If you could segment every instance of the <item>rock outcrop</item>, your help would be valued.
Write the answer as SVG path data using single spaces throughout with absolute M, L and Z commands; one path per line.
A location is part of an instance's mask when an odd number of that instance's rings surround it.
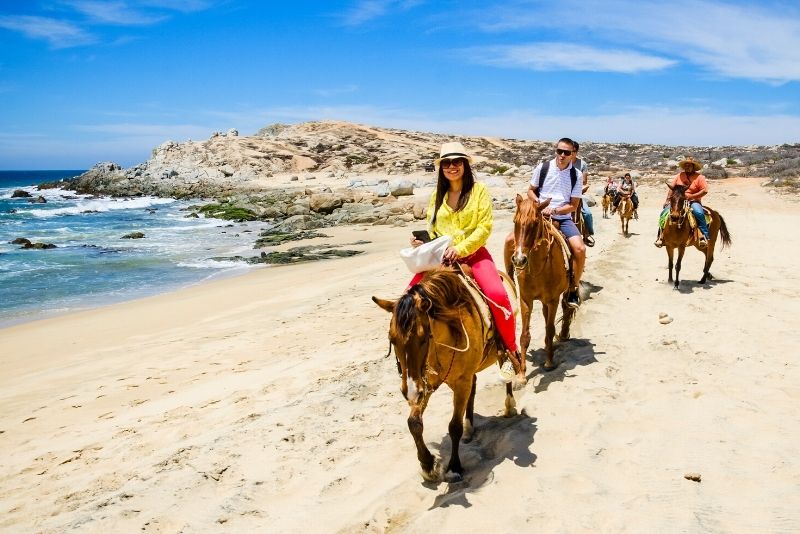
M 474 168 L 483 181 L 523 185 L 536 163 L 552 156 L 553 141 L 532 141 L 486 137 L 454 136 L 374 127 L 335 121 L 322 121 L 291 125 L 273 124 L 250 136 L 240 136 L 236 130 L 214 133 L 207 141 L 165 142 L 153 150 L 150 160 L 126 169 L 112 162 L 102 162 L 69 183 L 68 188 L 84 193 L 118 196 L 154 195 L 163 197 L 216 199 L 205 211 L 207 215 L 235 220 L 276 219 L 292 230 L 306 230 L 343 223 L 382 224 L 402 224 L 425 217 L 426 205 L 413 198 L 415 187 L 434 187 L 435 179 L 430 166 L 443 142 L 458 139 L 475 155 Z M 721 179 L 731 176 L 767 176 L 770 184 L 795 187 L 800 180 L 800 144 L 768 147 L 693 147 L 583 141 L 580 155 L 590 163 L 593 181 L 632 172 L 638 181 L 660 180 L 677 172 L 677 163 L 688 154 L 707 163 L 704 172 L 709 179 Z M 496 204 L 505 206 L 507 199 L 499 199 Z

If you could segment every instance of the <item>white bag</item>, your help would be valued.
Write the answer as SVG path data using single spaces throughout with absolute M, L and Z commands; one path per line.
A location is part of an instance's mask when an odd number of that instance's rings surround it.
M 413 247 L 405 248 L 400 251 L 400 255 L 409 270 L 413 273 L 417 273 L 433 269 L 441 265 L 445 251 L 452 244 L 452 236 L 445 235 L 432 240 L 415 248 Z

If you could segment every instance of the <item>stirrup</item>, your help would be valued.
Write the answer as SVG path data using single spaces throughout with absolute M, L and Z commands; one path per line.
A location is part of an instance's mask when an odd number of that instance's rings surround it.
M 501 366 L 499 370 L 499 375 L 503 382 L 507 383 L 511 383 L 515 375 L 514 367 L 510 359 L 507 359 Z

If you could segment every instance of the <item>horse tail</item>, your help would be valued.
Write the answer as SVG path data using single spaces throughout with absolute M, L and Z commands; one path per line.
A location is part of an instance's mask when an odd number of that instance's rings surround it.
M 732 244 L 732 240 L 726 224 L 724 218 L 718 212 L 717 214 L 720 220 L 720 234 L 722 238 L 722 247 L 729 246 Z

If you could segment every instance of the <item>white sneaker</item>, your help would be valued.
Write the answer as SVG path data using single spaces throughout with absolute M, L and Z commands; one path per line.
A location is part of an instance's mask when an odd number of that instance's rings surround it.
M 514 379 L 515 373 L 512 362 L 510 360 L 506 360 L 500 368 L 499 373 L 500 378 L 506 383 L 510 383 Z

